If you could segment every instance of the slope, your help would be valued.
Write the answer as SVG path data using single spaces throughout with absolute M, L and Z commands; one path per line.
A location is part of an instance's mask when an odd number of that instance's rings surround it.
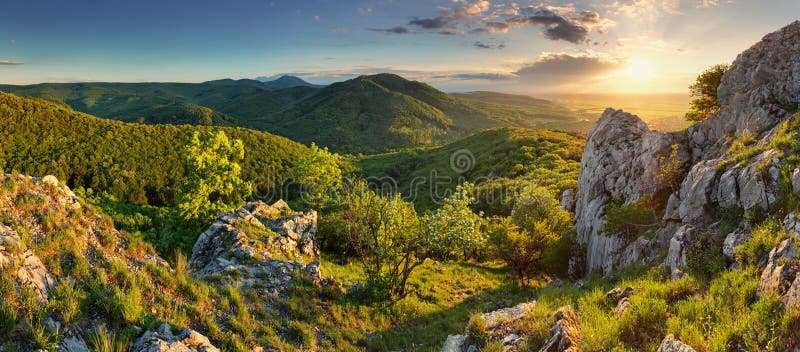
M 183 176 L 184 164 L 182 149 L 185 141 L 195 132 L 225 131 L 231 138 L 241 139 L 245 143 L 244 178 L 251 180 L 264 180 L 258 186 L 263 191 L 281 184 L 292 161 L 305 150 L 304 146 L 281 137 L 241 128 L 131 124 L 100 119 L 40 100 L 0 93 L 0 135 L 3 139 L 0 145 L 0 169 L 34 175 L 53 174 L 73 187 L 79 186 L 109 193 L 123 201 L 141 204 L 168 205 L 174 203 L 178 180 Z

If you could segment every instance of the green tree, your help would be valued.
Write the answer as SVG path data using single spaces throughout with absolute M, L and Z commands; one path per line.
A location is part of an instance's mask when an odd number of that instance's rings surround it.
M 431 241 L 422 227 L 417 214 L 412 204 L 404 201 L 397 195 L 386 197 L 377 194 L 368 188 L 364 181 L 358 181 L 346 188 L 343 197 L 344 208 L 340 213 L 345 222 L 345 236 L 361 261 L 366 275 L 366 283 L 376 296 L 383 297 L 389 296 L 402 297 L 407 296 L 406 283 L 414 268 L 423 263 L 430 254 Z
M 690 108 L 684 117 L 689 121 L 702 121 L 710 114 L 719 112 L 720 108 L 717 99 L 717 90 L 720 84 L 723 75 L 730 66 L 726 64 L 718 64 L 707 69 L 697 77 L 695 83 L 690 86 L 690 95 L 694 98 L 690 103 Z
M 434 244 L 433 253 L 437 256 L 450 259 L 460 257 L 467 260 L 469 256 L 477 257 L 477 251 L 485 245 L 487 239 L 486 233 L 482 231 L 483 220 L 482 213 L 478 214 L 474 213 L 470 207 L 475 201 L 473 184 L 467 182 L 458 186 L 453 194 L 445 200 L 443 205 L 434 212 L 428 213 L 422 219 L 423 224 Z
M 241 178 L 241 168 L 238 162 L 244 158 L 244 150 L 243 143 L 239 140 L 229 140 L 224 132 L 220 131 L 215 133 L 203 134 L 196 132 L 189 141 L 185 149 L 187 168 L 187 176 L 183 184 L 181 197 L 178 207 L 181 216 L 186 219 L 197 219 L 204 221 L 214 217 L 219 213 L 230 209 L 241 203 L 251 191 L 251 185 Z
M 489 238 L 494 247 L 497 257 L 506 262 L 517 280 L 523 284 L 538 272 L 562 273 L 566 265 L 566 260 L 568 251 L 572 221 L 570 213 L 563 210 L 551 192 L 542 186 L 530 185 L 523 188 L 518 196 L 510 217 L 492 219 L 489 228 Z
M 327 147 L 323 148 L 319 148 L 316 144 L 312 143 L 310 150 L 304 155 L 296 160 L 291 170 L 292 175 L 297 183 L 303 186 L 303 194 L 304 200 L 313 206 L 323 206 L 330 205 L 335 199 L 337 194 L 341 191 L 342 177 L 342 162 L 341 158 L 338 154 L 329 152 Z

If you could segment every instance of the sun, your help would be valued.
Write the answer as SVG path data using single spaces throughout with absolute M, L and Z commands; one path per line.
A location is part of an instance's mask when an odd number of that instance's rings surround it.
M 655 74 L 655 70 L 653 66 L 649 62 L 641 60 L 635 60 L 631 61 L 627 68 L 627 72 L 629 76 L 635 80 L 642 81 L 647 81 L 653 78 Z

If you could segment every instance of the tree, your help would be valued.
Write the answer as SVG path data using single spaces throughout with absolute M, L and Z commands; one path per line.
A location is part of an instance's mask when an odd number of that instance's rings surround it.
M 702 121 L 710 114 L 719 112 L 720 108 L 717 99 L 717 90 L 720 84 L 723 75 L 730 66 L 726 64 L 718 64 L 707 69 L 697 77 L 695 83 L 690 86 L 690 95 L 694 98 L 690 103 L 690 108 L 684 117 L 689 121 Z
M 182 185 L 182 192 L 178 206 L 180 214 L 183 218 L 207 221 L 219 213 L 230 209 L 241 203 L 252 190 L 252 186 L 241 178 L 241 168 L 238 162 L 244 158 L 244 148 L 241 140 L 229 140 L 224 132 L 220 131 L 215 133 L 203 134 L 195 132 L 185 148 L 185 153 L 187 168 L 187 176 Z
M 563 210 L 551 192 L 540 186 L 530 185 L 522 189 L 512 210 L 511 217 L 499 218 L 493 218 L 489 227 L 489 236 L 497 257 L 506 262 L 519 282 L 524 283 L 536 273 L 548 270 L 561 272 L 566 265 L 567 253 L 570 246 L 562 244 L 568 243 L 571 229 L 571 216 L 569 212 Z
M 343 196 L 344 209 L 340 212 L 346 224 L 345 236 L 361 261 L 366 275 L 367 286 L 371 288 L 375 295 L 384 297 L 388 296 L 405 297 L 407 280 L 414 269 L 429 257 L 431 244 L 426 231 L 423 230 L 416 212 L 412 204 L 402 200 L 399 195 L 384 197 L 370 190 L 365 182 L 358 181 L 346 187 Z
M 435 247 L 433 251 L 435 256 L 450 259 L 462 256 L 465 260 L 470 256 L 476 256 L 479 249 L 485 245 L 487 238 L 481 228 L 484 223 L 482 213 L 478 214 L 474 213 L 470 207 L 475 201 L 473 184 L 467 182 L 458 186 L 453 194 L 445 200 L 443 205 L 434 212 L 425 215 L 422 219 L 425 228 Z
M 303 194 L 304 200 L 313 206 L 325 206 L 331 204 L 335 199 L 337 193 L 341 191 L 342 179 L 341 157 L 337 154 L 329 152 L 327 148 L 319 148 L 316 144 L 312 143 L 310 150 L 304 155 L 295 161 L 291 171 L 295 181 L 303 187 Z

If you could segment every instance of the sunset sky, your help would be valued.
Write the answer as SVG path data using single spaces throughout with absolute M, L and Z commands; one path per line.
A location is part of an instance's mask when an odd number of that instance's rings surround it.
M 799 18 L 800 0 L 610 0 L 596 1 L 402 0 L 362 1 L 340 0 L 286 1 L 148 1 L 33 1 L 7 1 L 0 5 L 0 83 L 25 84 L 43 82 L 107 81 L 169 81 L 196 82 L 224 78 L 251 78 L 291 73 L 314 83 L 330 83 L 363 74 L 393 72 L 409 78 L 424 81 L 447 91 L 486 90 L 527 93 L 568 92 L 599 93 L 646 93 L 683 92 L 699 71 L 713 64 L 732 61 L 735 56 L 765 35 Z

